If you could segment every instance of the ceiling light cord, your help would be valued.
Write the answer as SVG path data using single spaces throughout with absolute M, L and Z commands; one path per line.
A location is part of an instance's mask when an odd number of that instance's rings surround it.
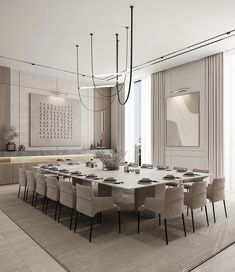
M 77 86 L 78 94 L 81 104 L 87 111 L 96 112 L 100 112 L 105 111 L 111 108 L 111 106 L 114 100 L 114 98 L 112 98 L 111 102 L 108 106 L 101 109 L 92 109 L 87 106 L 86 105 L 83 100 L 81 95 L 80 88 L 79 71 L 79 45 L 76 45 L 76 58 L 77 70 L 76 74 L 77 82 Z
M 120 97 L 120 93 L 117 91 L 118 100 L 119 104 L 124 105 L 126 104 L 129 99 L 131 90 L 132 82 L 133 64 L 133 10 L 134 6 L 130 6 L 131 10 L 131 33 L 130 50 L 130 69 L 129 84 L 128 89 L 127 96 L 124 101 L 125 102 L 122 102 Z M 116 71 L 118 74 L 118 40 L 116 37 L 116 67 L 117 71 Z M 116 85 L 118 91 L 118 75 L 116 78 Z
M 95 82 L 94 69 L 93 44 L 93 33 L 90 33 L 90 38 L 91 58 L 91 68 L 92 76 L 91 74 L 92 80 L 92 82 L 95 90 L 100 96 L 104 97 L 109 98 L 117 96 L 117 92 L 121 92 L 123 89 L 126 83 L 127 74 L 125 74 L 124 80 L 122 85 L 119 90 L 117 88 L 117 91 L 113 94 L 109 95 L 105 95 L 101 92 L 99 91 Z M 126 58 L 125 71 L 127 71 L 128 61 L 128 43 L 129 37 L 128 33 L 129 27 L 126 27 Z M 119 77 L 119 74 L 115 75 L 118 77 Z M 119 34 L 115 34 L 116 37 Z

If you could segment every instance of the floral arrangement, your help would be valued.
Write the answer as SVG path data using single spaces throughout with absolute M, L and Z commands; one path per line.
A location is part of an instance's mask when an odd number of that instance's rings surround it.
M 98 151 L 96 152 L 96 156 L 103 164 L 105 169 L 106 168 L 108 170 L 118 170 L 119 168 L 120 163 L 122 158 L 123 158 L 125 154 L 117 152 L 118 153 L 116 153 L 112 151 L 111 154 L 108 154 L 103 151 Z
M 6 129 L 3 135 L 3 138 L 9 143 L 13 143 L 15 138 L 19 135 L 18 134 L 16 131 L 15 127 L 11 126 L 10 127 Z

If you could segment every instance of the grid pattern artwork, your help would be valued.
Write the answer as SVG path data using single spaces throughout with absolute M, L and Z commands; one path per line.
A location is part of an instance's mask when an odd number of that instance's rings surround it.
M 31 137 L 31 146 L 80 146 L 80 103 L 78 100 L 68 99 L 57 97 L 34 94 L 30 94 L 30 105 Z

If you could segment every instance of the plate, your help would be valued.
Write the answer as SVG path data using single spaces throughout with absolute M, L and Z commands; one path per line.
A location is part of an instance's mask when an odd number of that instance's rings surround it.
M 143 178 L 137 182 L 140 184 L 148 184 L 152 182 L 152 180 L 148 178 Z
M 163 177 L 163 179 L 172 180 L 174 180 L 176 177 L 172 175 L 167 175 Z

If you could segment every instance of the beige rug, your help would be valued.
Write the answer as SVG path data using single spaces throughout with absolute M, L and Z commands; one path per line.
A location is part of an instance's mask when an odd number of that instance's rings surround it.
M 48 215 L 46 216 L 41 213 L 41 204 L 37 209 L 33 208 L 28 204 L 17 198 L 17 186 L 0 186 L 0 209 L 5 213 L 66 269 L 70 271 L 143 271 L 178 272 L 189 271 L 231 243 L 235 241 L 235 215 L 233 211 L 235 207 L 235 203 L 227 200 L 228 215 L 228 219 L 225 219 L 222 202 L 215 205 L 217 220 L 216 224 L 213 223 L 211 205 L 208 204 L 208 209 L 210 224 L 209 228 L 206 225 L 205 213 L 199 210 L 195 212 L 195 223 L 196 233 L 192 234 L 191 217 L 186 217 L 187 237 L 184 237 L 181 218 L 168 221 L 169 246 L 165 246 L 164 226 L 158 227 L 158 219 L 142 218 L 141 225 L 141 233 L 137 235 L 137 222 L 135 213 L 132 210 L 132 194 L 121 194 L 115 191 L 115 198 L 120 202 L 123 209 L 122 216 L 122 233 L 118 235 L 117 215 L 113 212 L 108 212 L 103 214 L 103 221 L 102 225 L 95 225 L 93 231 L 93 238 L 92 243 L 88 243 L 89 227 L 89 220 L 83 216 L 79 216 L 78 231 L 76 234 L 69 230 L 69 211 L 64 210 L 61 216 L 62 222 L 59 224 L 52 219 L 54 211 L 52 204 L 48 209 Z

